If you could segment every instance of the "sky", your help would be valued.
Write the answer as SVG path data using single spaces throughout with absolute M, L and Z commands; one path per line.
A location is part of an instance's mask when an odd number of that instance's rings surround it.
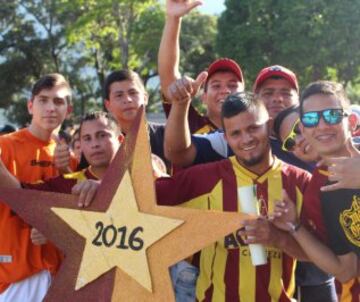
M 199 10 L 203 13 L 216 15 L 220 15 L 221 12 L 225 10 L 224 1 L 226 0 L 203 0 L 203 5 L 200 6 Z M 160 0 L 160 3 L 165 3 L 165 0 Z
M 224 4 L 224 0 L 203 0 L 203 5 L 199 8 L 202 13 L 210 14 L 214 14 L 219 15 L 225 8 Z

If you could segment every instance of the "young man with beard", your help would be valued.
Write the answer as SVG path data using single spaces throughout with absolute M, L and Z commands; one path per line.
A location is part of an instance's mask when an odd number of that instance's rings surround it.
M 231 93 L 244 90 L 244 80 L 241 68 L 235 61 L 227 58 L 220 58 L 209 65 L 206 79 L 206 72 L 202 72 L 199 77 L 205 79 L 204 91 L 200 97 L 207 110 L 206 115 L 202 115 L 190 104 L 187 119 L 191 133 L 206 133 L 221 128 L 221 106 L 225 97 Z M 180 51 L 180 47 L 179 43 L 182 18 L 188 14 L 196 7 L 201 4 L 201 1 L 189 1 L 183 0 L 179 1 L 171 0 L 166 0 L 166 19 L 158 55 L 158 66 L 161 88 L 164 98 L 164 109 L 167 117 L 171 109 L 172 98 L 168 93 L 168 87 L 177 79 L 181 77 L 179 71 Z
M 69 84 L 61 74 L 49 74 L 38 80 L 33 87 L 31 97 L 27 104 L 28 110 L 32 117 L 29 127 L 0 137 L 1 158 L 6 168 L 21 182 L 35 182 L 47 179 L 58 175 L 58 171 L 53 162 L 56 143 L 52 138 L 59 130 L 61 124 L 71 111 L 71 92 Z M 20 218 L 6 205 L 0 201 L 0 302 L 15 286 L 19 292 L 30 284 L 33 291 L 29 292 L 25 300 L 40 301 L 45 294 L 50 283 L 50 274 L 56 271 L 60 262 L 60 255 L 57 249 L 50 243 L 40 246 L 32 245 L 30 236 L 32 232 L 36 232 Z M 16 294 L 12 301 L 23 301 L 23 297 L 16 300 Z
M 262 200 L 261 214 L 265 216 L 271 213 L 276 201 L 281 198 L 281 193 L 284 188 L 293 198 L 299 208 L 302 200 L 301 192 L 305 189 L 310 177 L 308 173 L 282 162 L 272 155 L 268 139 L 269 133 L 268 121 L 269 117 L 266 109 L 261 101 L 246 93 L 238 93 L 227 96 L 222 109 L 222 123 L 226 139 L 228 143 L 234 151 L 235 156 L 218 162 L 192 167 L 180 172 L 169 178 L 160 178 L 156 183 L 158 203 L 172 205 L 182 204 L 189 207 L 227 211 L 241 211 L 238 200 L 237 189 L 242 186 L 257 185 L 257 197 Z M 199 275 L 196 286 L 196 299 L 202 301 L 290 301 L 294 290 L 294 257 L 303 258 L 302 250 L 291 240 L 290 235 L 282 232 L 274 227 L 269 221 L 263 217 L 246 223 L 252 230 L 242 231 L 242 235 L 254 237 L 245 240 L 237 233 L 232 234 L 204 249 L 193 257 L 193 263 L 199 267 Z M 251 264 L 248 243 L 255 242 L 263 244 L 267 247 L 268 264 L 256 267 Z M 191 98 L 190 94 L 181 102 L 190 102 Z

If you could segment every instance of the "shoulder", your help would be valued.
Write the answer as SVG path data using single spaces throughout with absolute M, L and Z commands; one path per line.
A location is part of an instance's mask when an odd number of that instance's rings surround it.
M 153 122 L 149 122 L 147 123 L 149 131 L 157 132 L 158 131 L 163 131 L 165 128 L 165 124 Z
M 206 134 L 196 134 L 192 136 L 192 139 L 196 146 L 197 147 L 202 148 L 210 148 L 223 157 L 228 157 L 229 155 L 229 149 L 223 132 L 219 130 Z
M 295 166 L 291 164 L 286 163 L 280 160 L 279 161 L 281 165 L 281 170 L 283 177 L 284 175 L 283 179 L 285 180 L 291 185 L 296 184 L 294 185 L 299 185 L 302 187 L 306 186 L 310 183 L 312 176 L 309 172 L 305 170 Z
M 27 139 L 28 135 L 28 130 L 26 129 L 22 129 L 15 132 L 10 133 L 2 136 L 0 136 L 0 143 L 12 143 L 21 142 Z
M 65 179 L 81 181 L 87 179 L 86 174 L 85 176 L 85 171 L 87 170 L 83 170 L 75 172 L 72 173 L 64 174 L 62 177 Z

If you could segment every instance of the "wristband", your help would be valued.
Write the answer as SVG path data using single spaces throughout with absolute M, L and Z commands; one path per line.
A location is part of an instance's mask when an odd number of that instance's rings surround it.
M 302 225 L 300 221 L 297 221 L 295 224 L 291 223 L 289 223 L 290 228 L 289 233 L 292 235 L 296 233 L 300 228 Z

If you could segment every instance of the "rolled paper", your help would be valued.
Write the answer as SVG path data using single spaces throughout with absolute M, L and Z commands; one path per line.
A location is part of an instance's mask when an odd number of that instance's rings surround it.
M 250 186 L 244 186 L 238 188 L 238 199 L 241 211 L 242 212 L 248 214 L 252 214 L 259 215 L 259 206 L 256 195 L 256 188 L 255 184 Z M 250 251 L 252 264 L 255 266 L 259 265 L 263 265 L 267 263 L 267 257 L 265 248 L 260 244 L 249 244 Z

